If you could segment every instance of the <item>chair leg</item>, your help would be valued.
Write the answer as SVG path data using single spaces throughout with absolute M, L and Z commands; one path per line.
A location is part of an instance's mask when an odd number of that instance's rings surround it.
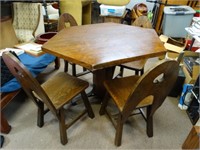
M 154 116 L 150 115 L 151 110 L 151 106 L 148 106 L 147 109 L 147 120 L 146 127 L 147 129 L 146 130 L 148 137 L 153 137 L 153 117 Z
M 116 131 L 115 138 L 115 144 L 116 146 L 120 146 L 121 144 L 122 137 L 123 127 L 122 117 L 120 113 L 119 116 L 119 117 L 117 121 Z
M 60 60 L 57 56 L 54 62 L 55 62 L 55 69 L 58 70 L 60 66 Z
M 41 127 L 44 125 L 44 113 L 45 115 L 44 110 L 44 103 L 40 101 L 38 101 L 38 117 L 37 124 L 40 128 Z
M 0 129 L 1 133 L 6 133 L 6 134 L 10 132 L 11 128 L 11 126 L 9 125 L 7 120 L 4 116 L 2 110 L 0 113 L 0 126 L 1 124 Z
M 105 114 L 105 110 L 107 106 L 109 99 L 110 96 L 109 95 L 107 91 L 102 102 L 101 107 L 99 113 L 100 115 L 104 115 Z
M 88 113 L 88 116 L 93 119 L 95 117 L 94 113 L 90 104 L 87 96 L 84 90 L 82 93 L 81 91 L 81 94 L 83 101 Z
M 65 121 L 64 108 L 61 108 L 59 111 L 59 116 L 58 120 L 59 118 L 59 123 L 60 137 L 61 142 L 64 146 L 68 141 L 67 136 L 67 133 L 65 125 Z
M 68 61 L 64 60 L 64 72 L 68 72 Z
M 72 75 L 75 76 L 76 76 L 76 64 L 72 64 Z

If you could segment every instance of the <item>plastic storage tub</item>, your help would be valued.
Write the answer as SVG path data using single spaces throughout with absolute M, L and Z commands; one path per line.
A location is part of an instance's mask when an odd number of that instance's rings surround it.
M 124 12 L 125 12 L 126 6 L 113 6 L 101 4 L 100 7 L 100 14 L 103 16 L 115 16 L 119 17 L 123 16 Z
M 166 6 L 165 8 L 164 6 L 164 11 L 163 28 L 163 34 L 170 37 L 181 38 L 185 38 L 187 34 L 185 27 L 189 27 L 191 25 L 192 19 L 195 13 L 195 12 L 191 7 L 187 6 Z

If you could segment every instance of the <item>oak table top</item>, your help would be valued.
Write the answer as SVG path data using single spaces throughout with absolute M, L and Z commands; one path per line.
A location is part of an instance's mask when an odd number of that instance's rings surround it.
M 154 57 L 165 54 L 166 50 L 163 44 L 160 40 L 155 30 L 120 24 L 114 23 L 98 23 L 100 24 L 95 24 L 79 26 L 76 26 L 64 29 L 61 31 L 42 46 L 43 51 L 65 59 L 76 64 L 78 64 L 92 71 L 118 65 L 140 59 Z
M 63 29 L 52 38 L 45 43 L 42 47 L 43 51 L 54 55 L 86 68 L 93 72 L 93 80 L 95 87 L 95 92 L 99 97 L 103 97 L 105 90 L 103 86 L 103 81 L 112 77 L 114 70 L 113 68 L 118 65 L 136 60 L 147 58 L 156 57 L 165 54 L 166 50 L 163 44 L 160 40 L 155 30 L 121 24 L 113 23 L 100 23 L 98 24 L 94 24 L 79 26 L 75 26 L 68 28 Z

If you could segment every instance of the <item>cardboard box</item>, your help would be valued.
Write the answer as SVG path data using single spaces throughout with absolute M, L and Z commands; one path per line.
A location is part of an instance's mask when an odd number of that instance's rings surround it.
M 164 58 L 162 59 L 166 58 L 164 59 L 177 59 L 180 53 L 184 50 L 185 50 L 186 44 L 187 43 L 182 43 L 173 39 L 170 38 L 164 35 L 160 35 L 159 39 L 160 37 L 160 39 L 164 44 L 164 46 L 167 50 L 167 52 Z

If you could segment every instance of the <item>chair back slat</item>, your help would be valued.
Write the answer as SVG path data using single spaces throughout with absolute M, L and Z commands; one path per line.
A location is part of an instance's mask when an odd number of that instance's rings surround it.
M 9 52 L 4 52 L 2 56 L 5 63 L 9 69 L 10 71 L 15 77 L 21 85 L 23 89 L 26 93 L 33 101 L 36 105 L 38 105 L 38 101 L 36 97 L 34 96 L 33 92 L 35 92 L 47 106 L 54 114 L 54 115 L 58 116 L 56 114 L 56 110 L 49 98 L 43 89 L 40 85 L 39 83 L 26 68 L 14 55 Z
M 59 17 L 58 24 L 58 29 L 57 30 L 59 31 L 65 28 L 66 28 L 66 23 L 69 23 L 71 27 L 72 26 L 77 26 L 78 25 L 76 21 L 72 15 L 68 13 L 64 13 Z
M 169 93 L 177 79 L 179 70 L 179 64 L 177 61 L 173 60 L 163 60 L 157 65 L 153 68 L 148 71 L 144 74 L 142 76 L 137 82 L 134 86 L 134 88 L 129 97 L 122 113 L 126 116 L 125 118 L 129 116 L 131 113 L 141 101 L 145 98 L 149 96 L 153 96 L 153 101 L 152 108 L 150 114 L 151 115 L 160 107 Z

